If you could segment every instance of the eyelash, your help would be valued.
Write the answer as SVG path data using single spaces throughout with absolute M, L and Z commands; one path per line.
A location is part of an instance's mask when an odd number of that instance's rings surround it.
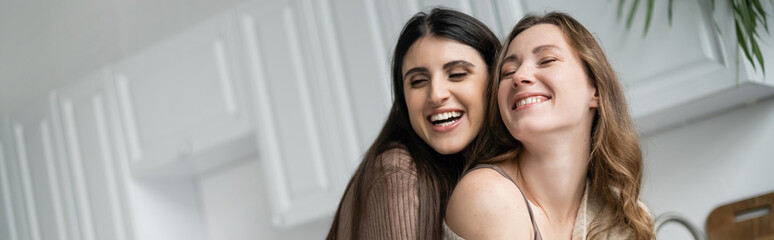
M 421 83 L 423 83 L 427 81 L 426 79 L 415 79 L 417 80 L 412 80 L 410 83 L 411 86 L 414 87 Z
M 549 64 L 558 60 L 554 58 L 547 58 L 549 59 L 542 60 L 537 64 L 542 65 L 544 65 Z M 501 74 L 501 77 L 504 78 L 508 77 L 512 75 L 517 71 L 513 70 L 512 71 L 508 71 Z
M 447 77 L 451 80 L 457 81 L 461 81 L 462 79 L 463 78 L 469 75 L 469 73 L 467 72 L 460 72 L 456 73 L 449 73 L 449 77 Z M 413 87 L 417 87 L 420 84 L 424 83 L 428 81 L 428 79 L 420 78 L 422 79 L 416 79 L 409 82 L 409 85 Z
M 542 65 L 550 63 L 555 61 L 557 60 L 553 58 L 549 58 L 549 59 L 542 60 L 540 63 L 540 65 Z
M 507 72 L 503 72 L 501 75 L 501 77 L 506 78 L 504 77 L 508 77 L 512 75 L 517 71 L 513 70 L 510 70 L 510 68 Z
M 449 74 L 449 78 L 452 79 L 461 78 L 466 76 L 469 74 L 466 72 L 460 72 L 458 73 L 451 73 Z

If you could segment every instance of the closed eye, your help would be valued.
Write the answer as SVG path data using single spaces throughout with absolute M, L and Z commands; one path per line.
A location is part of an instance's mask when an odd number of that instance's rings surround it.
M 540 64 L 541 65 L 545 65 L 556 61 L 557 60 L 552 58 L 550 59 L 546 59 L 541 61 Z
M 501 76 L 502 77 L 504 78 L 509 77 L 514 74 L 515 74 L 516 71 L 510 70 L 512 71 L 507 71 L 502 73 Z
M 424 84 L 428 82 L 426 79 L 413 79 L 415 80 L 411 80 L 410 85 L 414 88 L 418 88 L 424 86 Z
M 466 76 L 469 74 L 466 72 L 461 72 L 459 73 L 453 73 L 449 75 L 449 78 L 454 79 L 458 79 Z

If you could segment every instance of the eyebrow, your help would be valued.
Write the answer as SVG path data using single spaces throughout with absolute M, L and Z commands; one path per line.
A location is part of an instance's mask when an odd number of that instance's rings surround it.
M 475 67 L 475 65 L 467 61 L 461 60 L 457 60 L 446 63 L 441 67 L 444 69 L 446 69 L 461 65 L 467 67 Z M 405 79 L 411 74 L 417 72 L 429 72 L 428 68 L 422 67 L 416 67 L 407 71 L 403 76 L 404 80 Z
M 461 65 L 467 67 L 475 67 L 475 65 L 469 62 L 462 60 L 455 60 L 457 61 L 452 61 L 447 63 L 443 65 L 443 69 L 447 69 L 456 66 Z
M 403 79 L 406 79 L 408 75 L 409 75 L 415 72 L 429 72 L 427 68 L 423 67 L 416 67 L 409 70 L 403 75 Z
M 556 46 L 551 44 L 545 44 L 547 45 L 543 45 L 533 48 L 532 53 L 536 54 L 543 51 L 552 50 L 556 49 L 556 50 L 560 49 Z M 509 55 L 503 59 L 502 63 L 518 61 L 519 57 L 514 53 L 514 54 Z
M 552 50 L 556 49 L 557 51 L 559 48 L 557 46 L 549 44 L 545 45 L 542 45 L 534 48 L 532 52 L 534 54 L 536 54 L 542 51 L 548 50 Z
M 505 58 L 504 57 L 503 63 L 509 62 L 513 62 L 517 61 L 518 57 L 516 54 L 512 54 L 510 55 Z

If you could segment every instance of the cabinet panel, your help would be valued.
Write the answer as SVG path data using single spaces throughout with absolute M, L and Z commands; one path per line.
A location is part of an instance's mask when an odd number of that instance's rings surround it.
M 350 173 L 352 164 L 359 158 L 356 130 L 353 125 L 355 112 L 351 109 L 350 86 L 345 81 L 329 8 L 324 1 L 285 1 L 268 4 L 247 4 L 240 13 L 254 91 L 256 128 L 260 157 L 263 162 L 273 217 L 272 222 L 279 227 L 291 227 L 330 214 L 334 211 Z
M 115 138 L 111 129 L 115 116 L 108 114 L 108 101 L 112 96 L 108 95 L 106 83 L 111 75 L 106 71 L 101 71 L 58 91 L 58 107 L 61 114 L 65 141 L 74 183 L 74 191 L 82 235 L 82 239 L 127 239 L 129 233 L 124 200 L 124 190 L 115 152 Z
M 249 122 L 246 116 L 242 96 L 239 92 L 242 76 L 236 56 L 241 51 L 235 43 L 235 26 L 232 12 L 226 12 L 204 22 L 115 65 L 115 82 L 123 122 L 127 131 L 127 142 L 133 169 L 142 173 L 189 174 L 208 170 L 253 152 L 254 147 L 245 150 L 244 145 L 229 144 L 251 138 Z M 198 158 L 212 152 L 225 153 L 204 159 Z
M 22 220 L 16 217 L 22 213 L 18 212 L 23 208 L 17 207 L 20 200 L 13 196 L 19 196 L 18 189 L 18 182 L 16 176 L 12 174 L 16 171 L 10 167 L 14 166 L 15 158 L 12 153 L 12 147 L 10 133 L 8 130 L 8 119 L 3 117 L 0 121 L 0 239 L 16 240 L 21 239 L 19 232 L 24 232 L 24 225 L 16 222 L 25 220 Z
M 67 225 L 64 206 L 65 200 L 62 189 L 64 182 L 59 170 L 63 164 L 62 160 L 56 152 L 60 143 L 55 136 L 53 122 L 57 120 L 52 116 L 50 99 L 44 99 L 21 111 L 12 114 L 11 123 L 11 130 L 16 149 L 16 154 L 24 204 L 26 218 L 29 234 L 29 239 L 69 239 L 73 230 Z
M 331 1 L 331 10 L 334 20 L 335 28 L 341 48 L 341 60 L 344 69 L 347 93 L 351 100 L 349 104 L 354 116 L 358 139 L 359 152 L 364 152 L 377 135 L 387 116 L 391 102 L 391 81 L 389 68 L 390 50 L 392 46 L 386 42 L 386 36 L 392 36 L 386 29 L 400 29 L 401 25 L 395 26 L 394 22 L 387 22 L 380 20 L 379 11 L 393 11 L 401 15 L 405 10 L 393 6 L 392 1 L 368 1 L 346 0 L 343 1 Z M 417 10 L 419 5 L 409 4 L 403 6 L 414 6 Z M 352 164 L 356 165 L 359 161 Z

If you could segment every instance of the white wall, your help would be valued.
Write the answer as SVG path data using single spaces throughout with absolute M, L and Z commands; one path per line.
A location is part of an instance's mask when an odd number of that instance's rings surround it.
M 643 198 L 654 213 L 659 214 L 668 211 L 676 211 L 686 216 L 692 222 L 703 230 L 706 219 L 714 208 L 729 203 L 774 191 L 774 130 L 774 98 L 736 108 L 729 111 L 672 129 L 641 137 L 645 155 L 645 175 L 643 193 Z M 669 224 L 662 232 L 659 239 L 690 239 L 685 229 L 676 224 Z
M 261 239 L 322 239 L 327 233 L 331 223 L 332 217 L 315 221 L 289 229 L 275 229 L 271 223 L 267 192 L 261 174 L 261 165 L 258 159 L 250 158 L 219 170 L 206 174 L 200 178 L 201 195 L 206 224 L 208 239 L 248 240 Z

